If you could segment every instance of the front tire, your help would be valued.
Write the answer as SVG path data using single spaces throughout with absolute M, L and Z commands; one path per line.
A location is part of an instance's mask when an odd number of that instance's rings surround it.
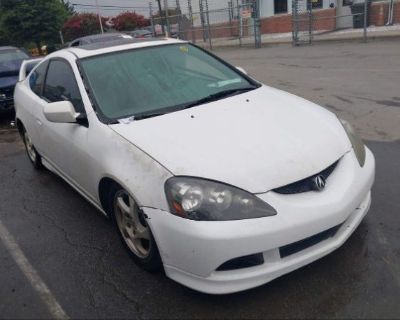
M 43 168 L 43 167 L 40 154 L 37 152 L 34 146 L 30 137 L 25 129 L 26 128 L 23 128 L 22 137 L 25 147 L 28 157 L 35 169 L 39 170 Z
M 109 196 L 109 208 L 121 239 L 133 259 L 139 266 L 148 271 L 153 272 L 158 271 L 162 269 L 162 263 L 157 246 L 144 214 L 135 201 L 129 194 L 129 193 L 119 186 L 115 185 L 111 189 Z

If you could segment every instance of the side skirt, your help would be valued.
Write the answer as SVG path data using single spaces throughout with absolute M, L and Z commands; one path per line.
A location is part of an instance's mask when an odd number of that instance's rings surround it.
M 99 211 L 108 218 L 108 214 L 102 209 L 100 204 L 75 183 L 64 174 L 63 174 L 61 170 L 57 169 L 56 166 L 51 163 L 46 159 L 42 157 L 42 164 L 49 170 L 59 176 L 66 182 L 82 196 L 90 203 Z

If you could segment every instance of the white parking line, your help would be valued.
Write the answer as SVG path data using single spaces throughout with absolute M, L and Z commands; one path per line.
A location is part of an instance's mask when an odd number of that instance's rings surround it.
M 18 266 L 23 273 L 29 281 L 32 286 L 36 291 L 39 295 L 42 300 L 46 305 L 51 315 L 55 319 L 70 319 L 52 294 L 47 286 L 40 277 L 37 272 L 29 262 L 20 248 L 14 238 L 0 220 L 0 238 Z

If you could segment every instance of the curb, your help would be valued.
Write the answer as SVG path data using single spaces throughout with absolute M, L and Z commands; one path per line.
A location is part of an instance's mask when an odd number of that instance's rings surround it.
M 359 41 L 363 41 L 364 39 L 362 35 L 361 36 L 357 35 L 358 36 L 350 37 L 326 38 L 318 39 L 314 40 L 312 44 L 316 44 L 322 42 L 342 42 Z M 396 39 L 397 37 L 400 41 L 400 33 L 395 34 L 367 35 L 367 42 L 370 41 Z M 213 44 L 213 49 L 226 48 L 255 48 L 254 43 L 247 44 L 243 44 L 241 47 L 237 44 L 223 44 L 219 45 L 217 44 Z M 292 44 L 292 39 L 288 40 L 266 41 L 262 42 L 261 47 L 267 47 L 271 45 Z M 201 47 L 208 49 L 208 45 L 201 45 L 197 44 Z M 300 46 L 309 45 L 305 44 L 303 45 L 298 45 Z

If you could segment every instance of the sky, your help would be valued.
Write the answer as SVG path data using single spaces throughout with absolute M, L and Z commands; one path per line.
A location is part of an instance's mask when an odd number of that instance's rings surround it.
M 158 5 L 156 0 L 98 0 L 100 11 L 102 16 L 110 17 L 115 16 L 122 12 L 129 11 L 134 11 L 147 17 L 149 17 L 149 3 L 152 2 L 153 10 L 154 13 L 158 12 Z M 68 0 L 71 4 L 75 4 L 76 11 L 81 12 L 92 12 L 96 13 L 96 0 Z M 209 10 L 224 8 L 227 8 L 228 0 L 208 0 Z M 188 12 L 188 0 L 167 0 L 169 7 L 172 8 L 176 8 L 176 2 L 179 1 L 181 9 L 184 14 Z M 199 5 L 198 7 L 199 0 L 191 0 L 193 11 L 194 13 L 199 12 Z M 215 12 L 214 17 L 218 18 L 223 15 L 227 17 L 227 12 L 218 14 Z M 161 0 L 161 5 L 164 6 L 164 0 Z

